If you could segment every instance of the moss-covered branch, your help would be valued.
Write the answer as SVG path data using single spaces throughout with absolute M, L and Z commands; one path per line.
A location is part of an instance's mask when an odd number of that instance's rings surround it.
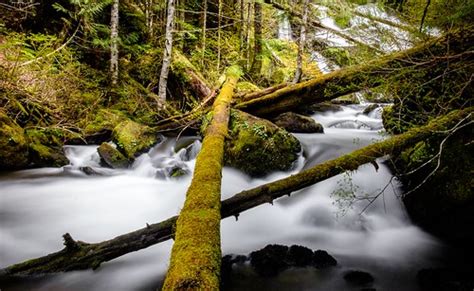
M 266 116 L 279 114 L 304 105 L 326 101 L 367 88 L 379 86 L 390 77 L 409 78 L 410 74 L 415 74 L 422 70 L 427 70 L 448 60 L 452 63 L 474 57 L 469 51 L 473 45 L 473 33 L 461 31 L 455 31 L 410 49 L 379 58 L 367 63 L 342 69 L 298 84 L 290 85 L 263 96 L 237 104 L 236 108 L 257 116 Z M 466 57 L 465 51 L 469 53 Z
M 193 178 L 187 192 L 184 206 L 177 221 L 175 241 L 171 254 L 170 265 L 165 281 L 163 290 L 219 290 L 221 253 L 220 244 L 220 224 L 221 216 L 220 209 L 221 183 L 224 152 L 224 142 L 228 129 L 230 106 L 234 89 L 241 74 L 239 67 L 230 67 L 227 72 L 227 79 L 222 89 L 214 102 L 212 113 L 212 120 L 206 130 L 201 150 L 197 157 Z
M 348 170 L 355 170 L 360 166 L 374 160 L 379 157 L 397 153 L 415 144 L 420 141 L 451 128 L 467 117 L 471 120 L 474 113 L 474 107 L 468 109 L 455 111 L 443 117 L 435 119 L 425 126 L 413 129 L 405 133 L 360 149 L 336 159 L 328 161 L 289 177 L 248 190 L 243 191 L 226 200 L 222 201 L 221 212 L 222 218 L 238 215 L 242 212 L 256 206 L 270 202 L 275 199 L 316 183 Z M 26 275 L 67 271 L 93 268 L 97 268 L 102 262 L 106 262 L 130 252 L 137 251 L 171 238 L 177 218 L 176 216 L 163 221 L 107 241 L 91 244 L 80 242 L 65 244 L 74 247 L 67 247 L 60 251 L 46 256 L 10 266 L 0 271 L 0 277 L 16 275 Z

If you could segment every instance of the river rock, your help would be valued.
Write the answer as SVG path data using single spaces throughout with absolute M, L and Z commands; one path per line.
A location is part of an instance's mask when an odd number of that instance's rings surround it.
M 369 105 L 364 109 L 362 113 L 365 115 L 368 115 L 373 111 L 380 107 L 382 107 L 378 104 L 371 104 Z
M 279 245 L 267 245 L 266 247 L 260 250 L 250 253 L 250 261 L 251 265 L 259 275 L 267 277 L 275 276 L 282 271 L 286 269 L 290 266 L 286 261 L 289 248 L 287 246 Z
M 340 111 L 343 110 L 341 105 L 335 104 L 328 102 L 324 102 L 322 103 L 312 104 L 307 106 L 301 107 L 298 109 L 298 113 L 299 112 L 306 115 L 312 115 L 318 112 L 336 111 Z
M 130 164 L 128 159 L 119 151 L 114 147 L 108 143 L 102 143 L 98 148 L 97 150 L 99 155 L 101 159 L 101 164 L 102 164 L 107 167 L 114 168 L 112 169 L 123 168 L 127 168 Z
M 225 164 L 234 167 L 252 176 L 262 176 L 277 170 L 283 171 L 291 169 L 296 161 L 301 150 L 301 146 L 298 140 L 291 134 L 267 120 L 261 119 L 238 110 L 232 110 L 229 126 L 230 137 L 225 141 Z
M 365 285 L 373 282 L 374 280 L 373 276 L 370 274 L 366 272 L 357 270 L 353 270 L 346 272 L 344 275 L 344 279 L 348 282 L 355 285 Z
M 152 146 L 160 140 L 160 137 L 149 127 L 138 123 L 131 120 L 126 120 L 121 122 L 114 128 L 113 133 L 113 140 L 117 145 L 118 149 L 129 159 L 132 159 L 151 148 Z
M 318 250 L 316 251 L 315 251 L 312 257 L 312 262 L 313 266 L 319 269 L 331 267 L 337 265 L 337 263 L 336 259 L 323 250 Z
M 283 128 L 290 132 L 301 133 L 323 133 L 324 131 L 323 126 L 310 117 L 309 117 L 291 112 L 287 112 L 279 115 L 274 119 L 274 123 L 278 126 Z

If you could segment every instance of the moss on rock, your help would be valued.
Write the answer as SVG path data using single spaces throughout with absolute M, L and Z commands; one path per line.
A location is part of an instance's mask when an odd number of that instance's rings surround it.
M 0 170 L 8 170 L 24 168 L 28 163 L 28 154 L 27 141 L 24 134 L 24 130 L 10 119 L 8 116 L 0 111 Z
M 301 149 L 299 141 L 293 136 L 285 130 L 266 120 L 258 118 L 238 110 L 232 110 L 230 124 L 230 138 L 226 139 L 225 156 L 225 161 L 227 165 L 237 168 L 250 175 L 255 176 L 261 176 L 277 170 L 286 170 L 291 169 Z
M 118 110 L 104 109 L 100 109 L 97 114 L 93 122 L 89 124 L 85 127 L 85 135 L 93 135 L 102 132 L 106 130 L 112 131 L 119 123 L 127 119 L 127 116 L 123 112 Z
M 127 168 L 129 165 L 129 161 L 123 154 L 110 144 L 108 143 L 102 143 L 97 150 L 99 155 L 101 159 L 101 163 L 108 167 L 116 169 L 117 168 Z
M 153 146 L 159 140 L 159 136 L 149 127 L 130 120 L 126 120 L 121 122 L 114 128 L 113 133 L 113 141 L 117 144 L 118 148 L 128 159 L 132 159 L 144 152 Z

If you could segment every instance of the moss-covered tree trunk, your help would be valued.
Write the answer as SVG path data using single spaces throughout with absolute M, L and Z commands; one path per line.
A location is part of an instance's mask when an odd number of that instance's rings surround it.
M 469 31 L 454 31 L 410 49 L 379 58 L 367 63 L 342 69 L 301 83 L 286 86 L 271 93 L 251 100 L 245 97 L 245 101 L 238 104 L 234 107 L 257 116 L 270 116 L 289 111 L 298 107 L 331 100 L 335 98 L 367 88 L 372 88 L 380 85 L 389 78 L 397 79 L 408 78 L 413 75 L 419 74 L 421 70 L 431 70 L 435 67 L 448 63 L 454 63 L 458 61 L 465 61 L 467 57 L 472 57 L 472 53 L 468 50 L 473 46 L 474 34 Z
M 243 191 L 221 202 L 221 218 L 235 216 L 258 205 L 272 202 L 273 200 L 334 176 L 348 170 L 355 170 L 360 166 L 372 161 L 381 156 L 397 153 L 421 141 L 438 134 L 447 134 L 446 130 L 458 124 L 462 120 L 472 119 L 474 107 L 468 109 L 455 111 L 443 117 L 434 120 L 427 125 L 413 129 L 405 133 L 365 147 L 335 159 L 328 161 L 286 178 L 251 189 Z M 177 218 L 176 216 L 155 224 L 147 225 L 147 227 L 119 236 L 110 240 L 92 244 L 81 242 L 71 242 L 72 239 L 66 240 L 66 249 L 41 257 L 10 266 L 0 271 L 0 278 L 11 276 L 59 272 L 95 268 L 99 267 L 102 262 L 106 262 L 131 252 L 140 250 L 172 238 Z M 206 239 L 207 230 L 203 235 L 202 239 Z M 201 271 L 194 266 L 195 270 Z
M 228 129 L 230 104 L 235 86 L 240 76 L 240 69 L 236 67 L 230 67 L 227 72 L 227 79 L 213 106 L 213 112 L 212 120 L 206 131 L 201 150 L 197 157 L 193 178 L 186 195 L 186 200 L 176 224 L 176 234 L 171 256 L 169 269 L 164 284 L 163 290 L 219 290 L 221 253 L 220 244 L 220 222 L 221 218 L 220 207 L 221 182 L 224 153 L 224 142 Z

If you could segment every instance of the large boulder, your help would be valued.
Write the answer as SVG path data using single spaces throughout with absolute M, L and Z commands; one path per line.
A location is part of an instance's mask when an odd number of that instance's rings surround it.
M 101 159 L 101 163 L 106 166 L 112 168 L 116 169 L 119 168 L 127 168 L 130 164 L 128 159 L 119 151 L 109 143 L 102 143 L 97 150 L 99 155 Z
M 113 140 L 117 145 L 118 149 L 128 158 L 126 159 L 132 159 L 151 148 L 154 144 L 158 142 L 160 138 L 150 127 L 140 124 L 131 120 L 126 120 L 121 122 L 114 128 L 113 133 Z
M 69 164 L 69 161 L 66 157 L 63 150 L 63 139 L 65 138 L 62 131 L 58 131 L 54 129 L 47 128 L 43 129 L 31 129 L 24 131 L 28 141 L 29 155 L 29 167 L 33 168 L 46 167 L 60 167 Z
M 237 168 L 252 176 L 261 176 L 277 170 L 288 170 L 292 168 L 301 150 L 300 142 L 291 134 L 267 120 L 261 119 L 238 110 L 232 110 L 229 126 L 230 135 L 225 144 L 225 164 Z
M 324 131 L 323 126 L 310 117 L 309 117 L 291 112 L 288 112 L 281 114 L 274 119 L 274 123 L 278 126 L 281 127 L 290 132 L 301 133 L 323 133 Z

